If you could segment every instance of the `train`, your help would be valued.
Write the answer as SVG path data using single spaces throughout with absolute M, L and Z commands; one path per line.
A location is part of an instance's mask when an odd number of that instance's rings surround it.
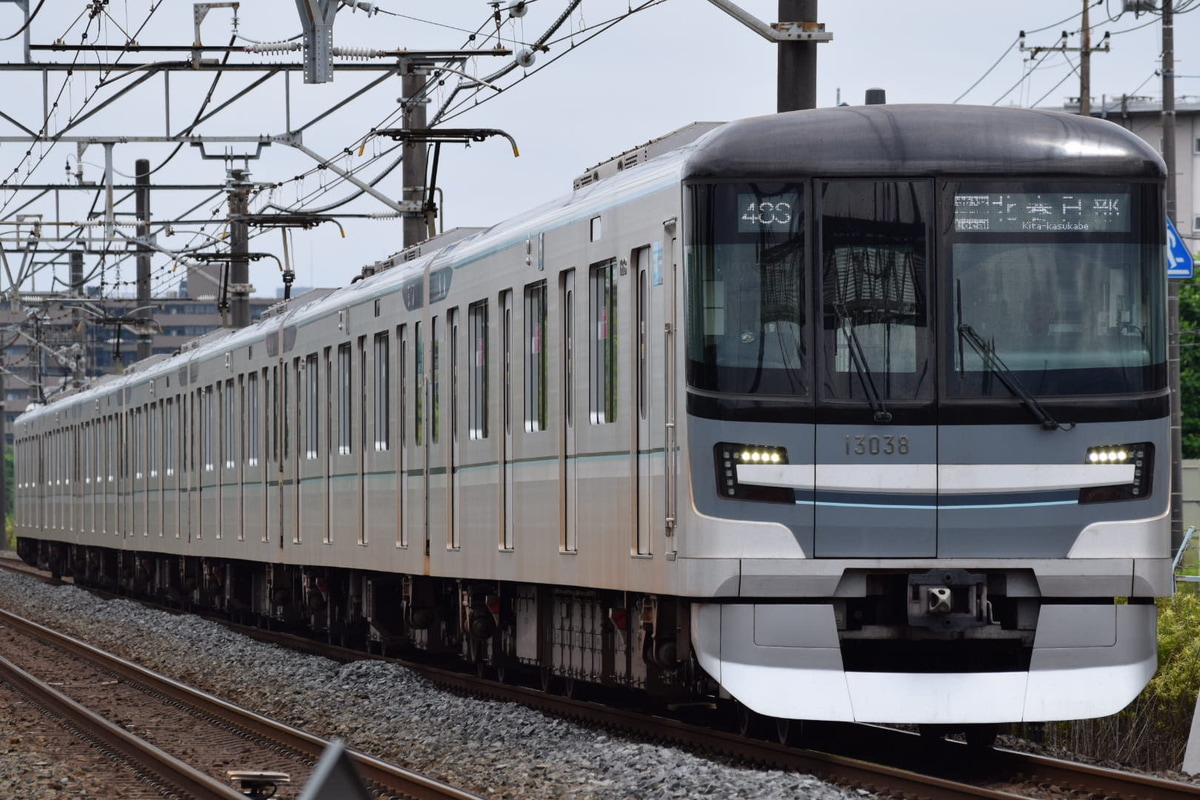
M 347 287 L 285 301 L 247 329 L 219 331 L 25 411 L 15 423 L 16 533 L 22 559 L 85 583 L 308 632 L 383 652 L 407 648 L 559 692 L 599 683 L 670 701 L 733 706 L 740 720 L 875 722 L 986 732 L 1001 723 L 1075 719 L 1113 714 L 1137 696 L 1156 670 L 1156 599 L 1172 593 L 1163 159 L 1148 144 L 1110 121 L 1039 110 L 935 105 L 874 105 L 814 109 L 687 127 L 587 169 L 566 196 L 486 229 L 456 229 L 369 266 Z

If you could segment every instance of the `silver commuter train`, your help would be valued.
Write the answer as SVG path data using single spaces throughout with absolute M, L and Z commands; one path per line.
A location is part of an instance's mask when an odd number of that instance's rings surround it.
M 412 248 L 346 288 L 311 301 L 298 300 L 246 330 L 213 333 L 174 357 L 153 359 L 26 413 L 16 422 L 17 533 L 23 558 L 88 582 L 286 623 L 383 648 L 403 643 L 511 672 L 536 669 L 544 683 L 591 681 L 675 697 L 731 697 L 747 710 L 776 718 L 966 725 L 1091 717 L 1113 713 L 1135 697 L 1156 669 L 1154 598 L 1171 593 L 1162 159 L 1143 141 L 1110 122 L 1031 110 L 925 106 L 866 106 L 796 112 L 729 123 L 643 164 L 645 147 L 585 176 L 571 195 L 488 229 Z

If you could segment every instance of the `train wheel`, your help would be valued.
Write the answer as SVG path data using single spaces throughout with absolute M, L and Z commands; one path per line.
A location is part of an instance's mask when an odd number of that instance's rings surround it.
M 734 701 L 734 718 L 735 728 L 739 735 L 748 738 L 760 738 L 763 725 L 763 717 L 739 702 Z
M 786 746 L 791 742 L 794 733 L 799 733 L 800 729 L 800 722 L 782 718 L 775 718 L 775 726 L 776 738 L 779 744 Z
M 541 690 L 546 693 L 551 693 L 554 687 L 555 680 L 555 675 L 549 667 L 541 667 L 539 671 L 539 680 Z
M 580 691 L 580 683 L 573 677 L 565 677 L 562 683 L 562 690 L 561 695 L 569 699 L 577 699 Z

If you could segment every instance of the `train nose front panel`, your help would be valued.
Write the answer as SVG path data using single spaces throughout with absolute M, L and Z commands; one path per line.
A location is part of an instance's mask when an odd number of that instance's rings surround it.
M 936 466 L 936 428 L 923 426 L 889 425 L 827 425 L 817 427 L 815 477 L 815 558 L 935 557 L 937 553 Z

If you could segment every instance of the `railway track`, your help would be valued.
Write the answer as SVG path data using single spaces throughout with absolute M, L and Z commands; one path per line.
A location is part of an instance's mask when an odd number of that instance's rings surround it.
M 194 797 L 201 800 L 244 797 L 231 787 L 229 771 L 285 773 L 298 793 L 330 742 L 258 715 L 159 675 L 11 613 L 0 610 L 0 679 L 54 713 L 91 741 L 99 743 L 111 757 L 125 762 L 146 783 L 164 787 L 164 796 Z M 417 800 L 481 800 L 478 796 L 353 751 L 348 751 L 358 770 L 378 798 L 402 797 Z M 48 684 L 63 685 L 67 691 L 57 691 Z
M 506 702 L 514 702 L 584 723 L 757 765 L 809 774 L 838 785 L 873 792 L 882 797 L 946 800 L 954 798 L 1103 798 L 1107 800 L 1175 800 L 1200 797 L 1200 786 L 1138 773 L 1120 771 L 1005 749 L 978 750 L 954 741 L 931 742 L 915 734 L 880 726 L 809 723 L 792 734 L 798 745 L 791 746 L 714 728 L 715 714 L 693 723 L 685 715 L 671 716 L 543 691 L 538 687 L 508 683 L 401 659 L 390 659 L 417 671 L 444 688 Z M 242 633 L 289 648 L 344 661 L 369 657 L 358 651 L 286 634 L 233 626 Z
M 545 692 L 538 687 L 501 682 L 408 661 L 398 661 L 444 687 L 462 693 L 518 703 L 590 725 L 717 755 L 724 759 L 810 774 L 840 785 L 870 791 L 884 797 L 925 798 L 1057 798 L 1066 797 L 1139 798 L 1151 800 L 1200 797 L 1200 787 L 1136 773 L 1122 772 L 1012 751 L 979 751 L 954 742 L 931 743 L 912 734 L 881 727 L 812 724 L 792 733 L 801 746 L 788 746 L 713 728 L 715 717 L 693 713 L 671 716 L 659 714 Z M 342 661 L 369 658 L 364 653 L 287 634 L 230 626 L 255 638 Z

